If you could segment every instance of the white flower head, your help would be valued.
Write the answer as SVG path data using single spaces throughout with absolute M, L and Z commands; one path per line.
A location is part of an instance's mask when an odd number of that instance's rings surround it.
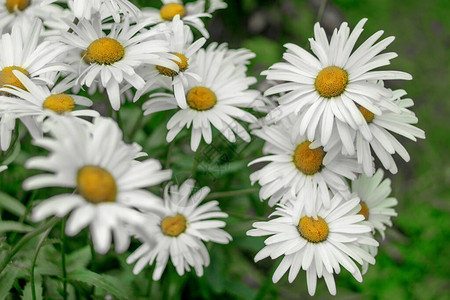
M 252 161 L 250 165 L 261 162 L 271 162 L 250 175 L 252 183 L 258 182 L 261 186 L 260 195 L 261 200 L 269 198 L 269 205 L 272 206 L 279 202 L 283 203 L 293 198 L 303 201 L 308 212 L 311 213 L 314 207 L 318 208 L 322 204 L 329 208 L 330 203 L 329 188 L 334 192 L 344 194 L 348 193 L 348 185 L 345 178 L 352 179 L 356 178 L 355 172 L 361 171 L 354 157 L 344 157 L 340 152 L 341 148 L 337 145 L 324 147 L 317 141 L 308 140 L 306 136 L 300 135 L 298 130 L 293 130 L 294 118 L 286 118 L 274 125 L 264 126 L 260 129 L 254 130 L 252 133 L 266 141 L 263 152 L 268 155 Z M 319 193 L 320 197 L 308 197 L 304 199 L 299 199 L 299 193 L 303 190 L 308 195 Z M 314 203 L 313 200 L 318 198 L 321 202 Z
M 98 16 L 90 21 L 84 19 L 80 20 L 78 24 L 70 24 L 74 33 L 65 33 L 62 40 L 69 45 L 84 51 L 84 55 L 83 59 L 90 64 L 82 73 L 78 75 L 78 80 L 81 85 L 91 86 L 95 80 L 105 88 L 112 106 L 114 110 L 118 110 L 121 104 L 120 97 L 120 85 L 129 84 L 138 89 L 145 87 L 145 81 L 136 73 L 136 69 L 145 64 L 158 64 L 178 71 L 178 66 L 172 61 L 162 58 L 160 54 L 168 52 L 167 41 L 158 39 L 154 39 L 154 35 L 159 35 L 159 31 L 153 29 L 141 32 L 140 31 L 149 24 L 145 22 L 130 26 L 128 18 L 119 24 L 113 24 L 108 34 L 105 33 L 100 19 Z
M 382 115 L 380 106 L 396 112 L 400 112 L 399 108 L 387 100 L 392 95 L 391 91 L 377 84 L 376 80 L 412 79 L 411 75 L 398 71 L 374 71 L 374 69 L 390 64 L 390 60 L 396 57 L 396 53 L 391 52 L 380 54 L 395 38 L 389 37 L 377 43 L 376 42 L 384 32 L 380 31 L 373 35 L 354 51 L 353 49 L 367 19 L 362 19 L 351 33 L 347 23 L 343 23 L 339 29 L 334 31 L 329 42 L 324 29 L 317 23 L 314 28 L 315 39 L 309 39 L 314 56 L 305 50 L 293 44 L 285 44 L 287 50 L 283 56 L 286 62 L 277 63 L 263 73 L 270 80 L 279 80 L 284 82 L 267 90 L 265 95 L 284 93 L 278 100 L 280 106 L 268 115 L 269 120 L 275 121 L 293 113 L 306 112 L 299 128 L 302 135 L 309 130 L 315 131 L 317 126 L 322 144 L 326 145 L 331 136 L 336 120 L 346 123 L 355 131 L 366 122 L 356 105 L 360 105 L 371 111 L 376 115 Z M 313 123 L 312 119 L 320 120 Z
M 164 202 L 161 202 L 159 207 L 140 206 L 145 211 L 155 213 L 158 217 L 151 216 L 145 225 L 135 227 L 136 236 L 144 243 L 137 250 L 128 257 L 127 263 L 137 262 L 133 270 L 136 275 L 147 265 L 156 264 L 153 274 L 153 280 L 159 280 L 170 258 L 179 275 L 183 275 L 185 271 L 190 271 L 191 267 L 195 269 L 197 276 L 203 276 L 203 267 L 209 266 L 210 258 L 204 243 L 209 241 L 222 244 L 226 244 L 231 240 L 231 236 L 222 229 L 227 223 L 215 218 L 225 218 L 229 216 L 220 210 L 217 201 L 210 201 L 200 205 L 211 189 L 204 187 L 191 196 L 195 182 L 187 179 L 180 187 L 173 185 L 166 186 L 164 194 Z
M 256 262 L 267 257 L 274 259 L 284 256 L 272 277 L 274 283 L 278 282 L 289 269 L 288 278 L 289 282 L 293 282 L 301 269 L 305 270 L 308 289 L 310 295 L 314 295 L 316 288 L 317 278 L 324 278 L 329 291 L 333 295 L 337 294 L 333 274 L 340 274 L 341 266 L 348 270 L 360 283 L 363 277 L 354 261 L 362 265 L 365 261 L 373 265 L 376 260 L 362 247 L 365 245 L 378 246 L 378 242 L 365 234 L 372 229 L 363 223 L 364 217 L 358 214 L 360 201 L 357 197 L 346 201 L 339 195 L 335 195 L 328 210 L 323 207 L 311 214 L 307 214 L 303 201 L 289 202 L 285 205 L 279 205 L 273 215 L 278 217 L 266 222 L 257 222 L 253 224 L 254 228 L 246 233 L 251 236 L 271 236 L 265 240 L 265 246 L 255 257 Z M 305 194 L 308 198 L 312 195 Z
M 143 104 L 144 114 L 173 109 L 178 110 L 166 125 L 169 130 L 167 137 L 168 142 L 172 141 L 175 137 L 184 127 L 192 128 L 191 141 L 191 150 L 196 151 L 202 138 L 209 145 L 212 140 L 211 124 L 217 129 L 233 144 L 236 140 L 235 134 L 248 143 L 251 137 L 246 130 L 236 119 L 250 123 L 256 122 L 256 117 L 241 108 L 252 108 L 258 101 L 259 92 L 248 88 L 257 80 L 253 77 L 246 77 L 246 71 L 245 60 L 236 59 L 235 51 L 229 52 L 228 48 L 213 43 L 206 49 L 200 49 L 192 59 L 191 72 L 199 75 L 201 81 L 189 76 L 187 87 L 185 87 L 186 93 L 187 108 L 179 110 L 176 98 L 171 94 L 158 93 L 150 96 L 150 100 Z M 240 54 L 247 57 L 247 51 Z
M 135 208 L 140 203 L 157 205 L 162 200 L 145 189 L 150 186 L 157 185 L 171 177 L 171 170 L 162 170 L 160 162 L 154 159 L 148 159 L 141 162 L 135 158 L 145 155 L 137 144 L 127 145 L 122 140 L 122 133 L 117 125 L 113 120 L 99 117 L 94 119 L 94 123 L 81 122 L 72 117 L 66 116 L 56 116 L 45 122 L 52 136 L 35 140 L 36 145 L 45 148 L 50 152 L 48 156 L 30 158 L 26 163 L 26 167 L 43 170 L 50 173 L 37 175 L 27 179 L 23 185 L 26 190 L 48 187 L 58 187 L 73 188 L 75 192 L 56 195 L 39 203 L 32 211 L 32 220 L 39 221 L 53 215 L 59 217 L 69 215 L 66 226 L 66 233 L 70 236 L 76 235 L 82 229 L 89 226 L 93 241 L 95 250 L 103 254 L 109 250 L 113 234 L 115 247 L 116 252 L 124 252 L 128 247 L 130 239 L 129 234 L 123 225 L 141 223 L 145 216 Z
M 398 203 L 396 198 L 390 197 L 391 191 L 391 180 L 387 178 L 383 180 L 383 170 L 379 169 L 371 178 L 363 174 L 357 179 L 352 181 L 351 188 L 352 192 L 356 194 L 361 200 L 361 209 L 360 214 L 364 215 L 365 219 L 374 231 L 378 231 L 384 239 L 385 235 L 386 226 L 392 226 L 391 217 L 398 216 L 394 208 Z

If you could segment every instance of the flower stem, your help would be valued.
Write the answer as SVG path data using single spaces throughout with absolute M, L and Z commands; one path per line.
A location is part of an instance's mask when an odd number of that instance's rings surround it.
M 56 217 L 54 217 L 48 221 L 44 224 L 33 231 L 28 233 L 22 237 L 19 241 L 8 253 L 6 257 L 0 265 L 0 273 L 2 272 L 14 256 L 14 255 L 18 253 L 23 246 L 32 239 L 41 233 L 54 226 L 60 219 Z
M 65 230 L 66 218 L 63 218 L 61 224 L 61 257 L 62 265 L 63 285 L 63 299 L 66 300 L 67 298 L 67 276 L 65 250 L 66 239 Z
M 206 199 L 210 200 L 211 199 L 225 198 L 230 197 L 243 195 L 256 193 L 259 192 L 259 188 L 248 188 L 250 189 L 245 189 L 232 191 L 220 192 L 212 193 L 207 196 Z
M 328 2 L 328 0 L 323 0 L 319 8 L 318 15 L 317 15 L 315 23 L 319 22 L 319 24 L 322 18 L 326 7 Z

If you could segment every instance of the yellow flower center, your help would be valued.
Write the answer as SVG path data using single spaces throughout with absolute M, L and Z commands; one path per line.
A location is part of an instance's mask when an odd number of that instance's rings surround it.
M 195 110 L 202 111 L 211 109 L 217 102 L 217 98 L 214 92 L 208 88 L 200 86 L 196 86 L 189 90 L 186 96 L 187 102 L 190 107 Z
M 297 146 L 294 152 L 293 161 L 298 170 L 299 170 L 306 175 L 312 175 L 320 171 L 325 153 L 321 147 L 313 149 L 310 149 L 309 147 L 311 143 L 310 141 L 306 141 Z
M 77 189 L 78 193 L 82 196 L 88 201 L 92 203 L 96 204 L 104 202 L 114 202 L 117 194 L 117 188 L 115 180 L 111 174 L 106 170 L 100 167 L 95 166 L 91 165 L 86 165 L 79 170 L 77 176 Z
M 343 93 L 348 83 L 348 73 L 341 68 L 335 66 L 331 66 L 323 69 L 319 72 L 315 80 L 314 86 L 317 91 L 322 97 L 327 98 L 337 97 Z
M 23 90 L 26 90 L 25 86 L 22 83 L 15 75 L 14 76 L 13 70 L 21 71 L 20 72 L 29 77 L 29 73 L 24 69 L 20 67 L 16 66 L 10 66 L 2 69 L 0 73 L 0 87 L 5 87 L 6 85 L 10 85 L 19 88 Z
M 176 237 L 178 236 L 186 230 L 187 226 L 186 218 L 182 215 L 178 214 L 172 217 L 168 217 L 164 218 L 161 222 L 161 227 L 163 234 L 167 235 L 168 236 Z
M 318 243 L 322 242 L 327 239 L 329 232 L 329 228 L 327 223 L 324 219 L 320 217 L 316 220 L 312 217 L 303 216 L 300 220 L 297 227 L 300 234 L 303 238 L 312 243 Z
M 362 106 L 358 105 L 358 108 L 361 113 L 366 121 L 367 123 L 371 123 L 374 119 L 375 115 L 373 113 Z
M 90 64 L 94 63 L 87 54 L 87 50 L 83 50 L 81 53 L 81 56 L 83 60 L 86 64 Z
M 178 66 L 179 68 L 179 72 L 183 72 L 186 71 L 189 65 L 188 66 L 188 61 L 185 55 L 184 55 L 180 53 L 172 53 L 175 55 L 179 58 L 180 58 L 181 62 L 173 60 Z M 165 76 L 172 77 L 176 76 L 178 73 L 175 71 L 171 69 L 161 66 L 157 65 L 156 67 L 160 74 Z
M 363 215 L 365 218 L 365 220 L 368 220 L 369 216 L 369 209 L 367 205 L 364 201 L 362 201 L 360 202 L 361 208 L 361 210 L 357 213 Z
M 71 96 L 64 94 L 54 94 L 49 96 L 44 100 L 43 105 L 44 109 L 49 109 L 59 114 L 70 111 L 74 111 L 73 110 L 75 106 L 75 102 L 74 100 Z
M 23 11 L 25 9 L 29 6 L 30 2 L 29 0 L 6 0 L 5 5 L 9 13 L 13 13 L 17 10 Z
M 160 10 L 160 14 L 162 18 L 163 19 L 167 21 L 172 21 L 172 20 L 176 15 L 180 15 L 180 18 L 183 18 L 186 14 L 186 10 L 184 6 L 182 4 L 178 3 L 170 3 L 163 5 Z
M 91 43 L 88 47 L 84 56 L 85 61 L 94 62 L 98 64 L 106 65 L 110 65 L 120 60 L 124 57 L 125 51 L 124 47 L 117 40 L 110 38 L 104 37 L 96 40 Z

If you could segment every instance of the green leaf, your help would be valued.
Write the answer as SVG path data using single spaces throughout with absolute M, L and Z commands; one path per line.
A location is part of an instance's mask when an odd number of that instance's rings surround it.
M 43 294 L 42 279 L 40 278 L 36 278 L 35 285 L 35 290 L 36 300 L 42 300 L 43 298 Z M 32 289 L 31 282 L 27 282 L 27 283 L 25 286 L 22 298 L 24 300 L 33 300 L 32 293 Z
M 68 270 L 78 270 L 86 268 L 89 263 L 90 262 L 92 257 L 91 253 L 90 246 L 85 246 L 85 247 L 78 249 L 67 255 L 67 266 Z
M 9 267 L 4 270 L 0 275 L 0 299 L 5 299 L 12 287 L 16 278 L 17 274 L 20 270 L 17 268 Z
M 25 214 L 26 209 L 24 205 L 18 200 L 12 197 L 5 193 L 1 192 L 0 193 L 0 207 L 12 213 L 17 216 L 21 216 Z
M 22 232 L 28 232 L 34 230 L 34 227 L 17 222 L 11 221 L 1 221 L 0 224 L 0 233 L 12 231 L 24 233 Z
M 88 270 L 76 270 L 78 271 L 73 271 L 67 274 L 67 279 L 70 281 L 77 281 L 91 285 L 106 291 L 107 293 L 112 295 L 120 299 L 128 299 L 127 294 L 119 287 L 120 283 L 111 276 L 98 274 Z

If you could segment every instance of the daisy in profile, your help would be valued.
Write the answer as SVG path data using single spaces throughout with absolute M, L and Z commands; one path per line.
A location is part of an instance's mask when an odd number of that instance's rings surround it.
M 23 24 L 17 22 L 13 27 L 11 33 L 3 34 L 0 40 L 2 51 L 0 51 L 0 88 L 13 87 L 20 89 L 26 89 L 20 80 L 14 75 L 14 71 L 20 72 L 29 78 L 33 82 L 41 84 L 54 84 L 42 76 L 52 73 L 56 73 L 60 71 L 70 70 L 70 68 L 62 63 L 62 54 L 67 50 L 67 46 L 57 42 L 44 41 L 40 43 L 40 34 L 42 31 L 42 22 L 35 18 L 31 28 L 26 30 L 22 28 Z M 11 139 L 11 134 L 15 126 L 15 117 L 6 112 L 2 116 L 0 123 L 0 136 L 1 148 L 4 152 L 9 147 Z
M 388 99 L 393 105 L 397 106 L 400 112 L 396 113 L 382 107 L 380 108 L 382 115 L 377 115 L 365 107 L 358 105 L 358 109 L 365 120 L 366 124 L 356 131 L 355 145 L 358 161 L 363 167 L 364 173 L 369 176 L 373 174 L 375 170 L 372 162 L 373 158 L 373 154 L 379 159 L 385 169 L 389 170 L 392 173 L 397 173 L 398 169 L 392 155 L 396 153 L 406 161 L 411 160 L 408 152 L 392 133 L 395 133 L 417 142 L 417 138 L 424 139 L 425 135 L 424 131 L 413 125 L 417 123 L 418 119 L 413 112 L 407 109 L 414 105 L 413 100 L 408 98 L 401 99 L 407 93 L 403 90 L 394 90 L 392 98 Z M 344 128 L 348 125 L 336 120 L 338 128 Z
M 356 179 L 355 173 L 360 171 L 355 158 L 342 156 L 339 145 L 329 146 L 325 148 L 317 141 L 309 140 L 304 136 L 299 134 L 297 130 L 292 130 L 295 119 L 291 117 L 282 120 L 276 125 L 265 126 L 251 132 L 255 135 L 266 141 L 263 151 L 267 155 L 253 161 L 248 165 L 252 165 L 262 162 L 270 162 L 267 165 L 251 174 L 250 178 L 252 183 L 258 182 L 261 186 L 259 195 L 261 199 L 269 199 L 269 205 L 272 206 L 279 202 L 283 203 L 292 198 L 297 198 L 301 201 L 306 201 L 305 208 L 310 213 L 314 207 L 319 207 L 322 203 L 326 207 L 330 207 L 329 187 L 334 193 L 348 193 L 348 185 L 345 178 Z M 308 195 L 320 194 L 321 203 L 312 202 L 318 197 L 311 197 L 300 199 L 300 191 L 304 191 Z
M 109 250 L 113 235 L 116 252 L 123 252 L 128 248 L 130 237 L 124 226 L 128 224 L 136 224 L 144 220 L 142 213 L 135 209 L 138 204 L 144 205 L 159 204 L 160 198 L 147 191 L 147 187 L 157 185 L 171 178 L 171 170 L 162 170 L 160 162 L 154 159 L 148 159 L 141 162 L 135 158 L 145 155 L 137 144 L 127 145 L 122 140 L 122 133 L 114 120 L 97 117 L 93 123 L 81 122 L 70 116 L 54 116 L 43 125 L 48 126 L 52 137 L 46 137 L 35 140 L 35 144 L 48 150 L 50 154 L 45 157 L 34 157 L 29 159 L 26 164 L 27 168 L 38 169 L 50 172 L 28 178 L 23 185 L 24 189 L 29 190 L 47 187 L 56 187 L 73 188 L 75 192 L 59 194 L 43 201 L 33 208 L 31 217 L 33 221 L 40 221 L 50 216 L 64 217 L 69 214 L 66 226 L 66 233 L 70 236 L 77 235 L 84 227 L 89 226 L 95 250 L 103 254 Z
M 88 109 L 84 110 L 74 110 L 76 105 L 91 106 L 93 102 L 85 97 L 63 93 L 73 86 L 63 80 L 55 86 L 50 91 L 47 86 L 37 85 L 25 75 L 19 71 L 13 70 L 14 75 L 24 87 L 24 89 L 18 88 L 14 86 L 8 87 L 0 88 L 0 93 L 7 95 L 5 96 L 0 96 L 0 117 L 7 119 L 20 119 L 27 128 L 34 139 L 41 138 L 43 133 L 42 128 L 42 124 L 45 118 L 57 114 L 62 114 L 75 116 L 79 117 L 84 116 L 94 117 L 100 115 L 96 111 Z
M 166 31 L 166 38 L 169 42 L 169 51 L 178 58 L 178 61 L 173 61 L 179 66 L 179 71 L 177 72 L 169 68 L 159 65 L 147 67 L 148 71 L 145 76 L 146 82 L 146 86 L 140 91 L 136 93 L 135 98 L 136 100 L 140 98 L 142 94 L 146 93 L 151 89 L 157 88 L 160 86 L 169 86 L 173 90 L 178 106 L 184 109 L 187 107 L 184 85 L 187 85 L 187 75 L 198 81 L 202 80 L 197 74 L 190 72 L 191 57 L 203 46 L 206 41 L 206 38 L 201 38 L 194 42 L 193 42 L 189 27 L 182 22 L 179 15 L 176 15 Z
M 351 186 L 351 191 L 357 195 L 361 200 L 361 209 L 359 213 L 365 217 L 365 221 L 368 223 L 375 233 L 375 230 L 379 232 L 384 240 L 385 234 L 386 226 L 392 226 L 391 217 L 398 216 L 394 208 L 398 203 L 396 198 L 390 197 L 391 191 L 391 180 L 387 178 L 383 180 L 384 173 L 382 169 L 378 169 L 376 173 L 371 177 L 362 174 L 358 179 L 352 181 Z
M 246 142 L 250 142 L 250 136 L 243 126 L 236 119 L 250 123 L 256 122 L 256 118 L 252 114 L 240 108 L 248 108 L 254 106 L 258 101 L 259 92 L 248 87 L 256 82 L 255 77 L 246 77 L 246 67 L 241 64 L 235 64 L 226 53 L 228 49 L 213 47 L 206 49 L 200 49 L 192 60 L 191 72 L 199 75 L 200 81 L 192 77 L 188 77 L 188 83 L 185 88 L 186 94 L 187 108 L 180 110 L 176 99 L 172 94 L 160 93 L 151 95 L 149 100 L 143 106 L 145 115 L 160 111 L 174 109 L 178 110 L 168 122 L 167 127 L 169 131 L 167 137 L 168 142 L 172 141 L 175 137 L 184 127 L 192 128 L 191 141 L 191 150 L 196 151 L 202 138 L 209 145 L 212 140 L 211 124 L 225 136 L 233 144 L 236 140 L 235 134 Z
M 333 274 L 339 274 L 342 266 L 351 273 L 357 281 L 362 282 L 362 275 L 354 261 L 362 265 L 365 261 L 374 265 L 375 259 L 362 247 L 365 245 L 378 246 L 378 242 L 366 235 L 372 229 L 363 223 L 364 217 L 357 213 L 360 209 L 360 200 L 356 197 L 346 201 L 339 195 L 335 195 L 328 210 L 322 207 L 311 214 L 307 213 L 304 205 L 305 201 L 299 201 L 289 202 L 285 205 L 279 205 L 273 215 L 277 217 L 267 222 L 257 222 L 253 224 L 254 228 L 246 233 L 250 236 L 270 236 L 265 241 L 265 247 L 254 256 L 256 262 L 267 257 L 274 259 L 283 256 L 282 260 L 273 275 L 272 279 L 274 283 L 278 282 L 285 273 L 290 269 L 288 275 L 288 281 L 293 282 L 302 268 L 305 272 L 309 295 L 314 295 L 316 290 L 317 278 L 324 278 L 329 291 L 333 295 L 337 294 Z M 302 192 L 303 197 L 312 197 L 312 195 Z
M 227 7 L 227 4 L 221 0 L 216 0 L 210 1 L 211 3 L 207 10 L 205 6 L 205 0 L 197 0 L 197 1 L 184 4 L 182 0 L 162 0 L 163 4 L 160 9 L 156 9 L 147 7 L 142 9 L 143 18 L 152 20 L 155 24 L 172 22 L 175 16 L 179 15 L 182 21 L 186 24 L 198 30 L 205 38 L 209 38 L 209 34 L 201 18 L 206 17 L 211 17 L 211 13 L 218 9 L 222 9 Z
M 384 107 L 394 112 L 400 112 L 399 108 L 388 101 L 392 94 L 390 90 L 375 83 L 379 80 L 396 80 L 400 79 L 409 80 L 413 78 L 405 72 L 385 70 L 375 72 L 374 69 L 391 64 L 390 60 L 396 57 L 396 53 L 391 52 L 380 54 L 395 38 L 389 37 L 377 43 L 384 31 L 379 31 L 373 35 L 354 51 L 353 49 L 367 19 L 362 19 L 351 33 L 347 23 L 343 23 L 339 29 L 334 31 L 329 42 L 324 29 L 317 23 L 314 28 L 315 39 L 309 39 L 314 56 L 298 46 L 291 44 L 285 44 L 287 50 L 283 56 L 286 62 L 276 63 L 263 73 L 270 80 L 276 80 L 285 82 L 266 90 L 265 95 L 284 93 L 278 100 L 280 106 L 266 117 L 273 121 L 279 120 L 292 113 L 296 114 L 305 111 L 305 115 L 299 129 L 301 134 L 305 134 L 309 127 L 314 131 L 318 128 L 322 144 L 327 144 L 337 120 L 346 123 L 355 131 L 366 122 L 358 109 L 358 105 L 363 106 L 377 116 L 383 114 L 380 107 Z M 317 118 L 321 122 L 312 122 L 312 118 Z
M 145 86 L 145 82 L 143 78 L 136 73 L 136 69 L 145 64 L 155 64 L 178 71 L 178 65 L 169 59 L 162 58 L 160 54 L 169 52 L 167 41 L 153 38 L 161 32 L 157 30 L 148 30 L 144 32 L 139 31 L 149 24 L 145 22 L 130 26 L 128 18 L 119 24 L 113 24 L 108 34 L 102 31 L 102 26 L 101 19 L 98 15 L 90 20 L 81 19 L 78 24 L 69 24 L 74 33 L 65 33 L 62 38 L 65 43 L 78 49 L 84 53 L 83 59 L 90 65 L 78 75 L 78 80 L 80 84 L 89 87 L 96 81 L 106 89 L 112 108 L 117 111 L 120 107 L 120 86 L 126 83 L 131 85 L 137 89 L 141 89 Z
M 203 267 L 209 266 L 210 260 L 207 248 L 204 243 L 209 241 L 227 245 L 232 238 L 227 232 L 222 229 L 227 224 L 223 221 L 215 219 L 220 218 L 228 218 L 227 214 L 221 211 L 216 200 L 201 204 L 201 203 L 210 191 L 209 187 L 204 187 L 191 196 L 195 182 L 187 179 L 180 187 L 172 185 L 166 186 L 164 193 L 164 200 L 159 207 L 141 207 L 145 211 L 156 213 L 157 217 L 152 217 L 142 226 L 135 227 L 136 235 L 143 243 L 137 250 L 128 257 L 127 263 L 131 264 L 137 261 L 133 271 L 136 275 L 147 265 L 156 264 L 153 273 L 153 280 L 159 280 L 170 258 L 177 272 L 181 276 L 192 268 L 196 271 L 197 276 L 203 276 Z
M 46 0 L 0 0 L 0 32 L 6 33 L 9 32 L 14 24 L 19 24 L 25 22 L 28 26 L 30 25 L 29 21 L 38 18 L 43 21 L 46 26 L 48 18 L 54 20 L 53 16 L 60 15 L 63 10 L 60 6 L 48 3 Z M 33 28 L 32 26 L 27 28 Z

